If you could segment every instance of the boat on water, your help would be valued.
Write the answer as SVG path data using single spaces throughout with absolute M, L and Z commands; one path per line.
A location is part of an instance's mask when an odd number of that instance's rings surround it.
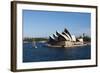
M 33 42 L 32 43 L 33 48 L 37 48 L 36 42 L 35 41 Z

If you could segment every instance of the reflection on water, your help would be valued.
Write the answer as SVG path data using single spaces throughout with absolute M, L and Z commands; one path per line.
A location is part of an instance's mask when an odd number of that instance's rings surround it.
M 54 61 L 69 60 L 75 60 L 90 59 L 91 57 L 91 49 L 90 45 L 85 46 L 81 47 L 73 48 L 52 48 L 46 47 L 45 48 L 44 43 L 36 43 L 37 47 L 37 48 L 32 47 L 32 43 L 23 43 L 23 62 L 33 62 L 48 61 Z

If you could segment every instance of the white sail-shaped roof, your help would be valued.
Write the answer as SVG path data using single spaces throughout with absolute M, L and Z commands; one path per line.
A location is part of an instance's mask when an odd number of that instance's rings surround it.
M 66 33 L 72 38 L 70 33 L 65 27 L 64 32 Z
M 71 41 L 72 40 L 68 33 L 64 32 L 63 32 L 67 38 Z
M 60 33 L 56 31 L 56 35 L 58 36 L 58 41 L 62 41 L 60 40 L 64 41 L 67 39 Z
M 62 34 L 61 34 L 66 40 L 67 41 L 71 40 L 66 36 L 67 35 Z
M 54 34 L 53 35 L 53 36 L 56 41 L 58 37 Z
M 50 35 L 49 39 L 49 43 L 51 44 L 55 44 L 58 43 L 62 41 L 76 41 L 76 40 L 75 36 L 72 36 L 69 31 L 65 28 L 63 32 L 61 33 L 60 33 L 56 31 L 56 34 L 53 34 L 52 38 Z
M 66 35 L 70 36 L 67 34 L 65 35 L 57 32 L 57 34 L 64 38 L 66 41 L 71 40 L 69 36 L 68 38 Z
M 72 41 L 76 41 L 76 39 L 75 35 L 72 35 Z

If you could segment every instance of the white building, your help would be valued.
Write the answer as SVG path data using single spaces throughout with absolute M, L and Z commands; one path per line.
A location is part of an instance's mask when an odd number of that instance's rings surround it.
M 56 37 L 54 33 L 53 35 L 53 39 L 52 37 L 49 37 L 48 44 L 54 46 L 66 47 L 70 47 L 74 45 L 76 43 L 76 39 L 75 35 L 71 35 L 69 31 L 65 28 L 63 32 L 61 33 L 60 33 L 56 31 Z M 78 44 L 79 43 L 81 43 L 79 42 L 83 43 L 83 39 L 81 38 L 77 40 L 79 40 Z
M 72 35 L 72 41 L 74 41 L 75 43 L 76 39 L 75 35 Z

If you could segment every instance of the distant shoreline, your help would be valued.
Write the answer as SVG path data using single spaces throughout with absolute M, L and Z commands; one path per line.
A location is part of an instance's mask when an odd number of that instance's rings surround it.
M 25 43 L 38 42 L 44 41 L 48 41 L 48 38 L 24 38 L 23 41 Z
M 64 46 L 55 45 L 51 45 L 47 43 L 45 42 L 47 41 L 39 41 L 36 43 L 45 43 L 45 47 L 56 48 L 70 48 L 81 47 L 89 45 L 91 45 L 91 42 L 86 42 L 82 44 L 75 44 L 72 46 L 66 46 L 68 47 Z M 33 43 L 31 42 L 22 42 L 25 43 Z
M 64 46 L 52 45 L 46 44 L 46 47 L 57 48 L 63 48 L 61 47 L 66 48 L 70 48 L 81 47 L 86 46 L 91 44 L 84 44 L 78 45 L 68 46 Z

